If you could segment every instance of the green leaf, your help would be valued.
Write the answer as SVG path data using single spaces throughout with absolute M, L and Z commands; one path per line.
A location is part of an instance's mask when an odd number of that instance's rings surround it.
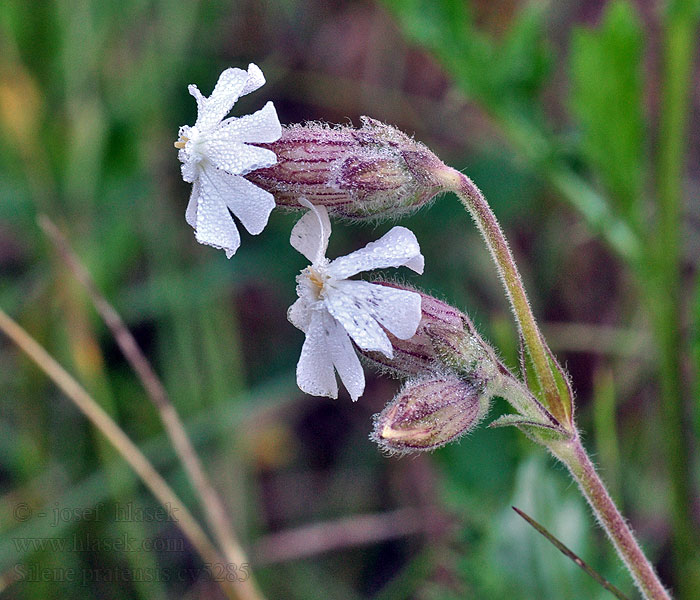
M 491 422 L 487 427 L 494 428 L 510 426 L 515 426 L 522 429 L 525 428 L 529 431 L 531 429 L 544 429 L 549 436 L 553 435 L 557 439 L 565 439 L 571 437 L 566 431 L 559 427 L 548 422 L 529 419 L 517 414 L 506 414 Z
M 546 352 L 548 353 L 550 368 L 553 374 L 561 402 L 566 416 L 571 423 L 574 407 L 574 397 L 573 392 L 568 374 L 558 361 L 545 341 Z
M 511 495 L 499 500 L 500 513 L 488 521 L 488 547 L 490 551 L 485 561 L 492 571 L 475 573 L 472 577 L 481 579 L 492 577 L 489 593 L 473 594 L 477 598 L 511 598 L 515 599 L 546 598 L 584 598 L 592 600 L 614 600 L 612 596 L 592 580 L 567 558 L 554 550 L 551 544 L 512 511 L 506 504 L 517 506 L 541 522 L 546 522 L 549 530 L 568 546 L 573 548 L 606 578 L 623 587 L 624 592 L 630 586 L 609 549 L 598 545 L 589 509 L 562 469 L 554 469 L 544 453 L 538 452 L 523 460 L 518 466 Z M 473 560 L 469 567 L 475 571 Z
M 668 17 L 692 20 L 698 18 L 700 15 L 700 0 L 672 0 L 668 3 L 667 10 Z
M 569 558 L 600 585 L 621 600 L 628 600 L 626 596 L 619 590 L 588 565 L 585 561 L 553 535 L 541 524 L 513 505 L 513 510 L 518 514 L 538 532 L 554 545 L 553 546 Z
M 530 110 L 534 104 L 528 100 L 538 95 L 550 71 L 551 63 L 551 53 L 544 39 L 544 7 L 540 4 L 534 4 L 523 9 L 502 39 L 497 39 L 476 29 L 466 3 L 460 0 L 383 0 L 385 4 L 397 18 L 404 32 L 415 41 L 433 52 L 467 95 L 496 111 L 515 106 L 522 110 Z
M 568 375 L 545 342 L 545 346 L 549 361 L 550 370 L 553 376 L 564 413 L 568 421 L 571 422 L 574 407 L 573 392 Z M 528 388 L 539 402 L 548 410 L 551 411 L 546 395 L 537 376 L 530 354 L 527 350 L 524 343 L 524 339 L 520 335 L 520 366 L 522 375 Z
M 644 182 L 644 135 L 642 59 L 643 45 L 643 32 L 639 18 L 633 6 L 626 0 L 615 0 L 608 5 L 601 25 L 597 30 L 579 29 L 574 33 L 570 53 L 570 65 L 572 84 L 570 103 L 572 112 L 578 121 L 581 131 L 584 155 L 616 202 L 620 213 L 634 223 L 639 220 L 640 200 Z
M 548 2 L 539 2 L 526 5 L 512 22 L 509 30 L 497 38 L 477 29 L 468 7 L 471 3 L 460 0 L 383 0 L 384 5 L 391 11 L 407 38 L 424 47 L 437 58 L 462 92 L 489 114 L 535 171 L 539 171 L 582 215 L 593 232 L 602 235 L 615 250 L 631 262 L 639 257 L 639 242 L 628 224 L 617 215 L 607 201 L 581 177 L 571 170 L 552 135 L 546 121 L 540 100 L 541 92 L 548 80 L 553 62 L 553 54 L 545 36 Z

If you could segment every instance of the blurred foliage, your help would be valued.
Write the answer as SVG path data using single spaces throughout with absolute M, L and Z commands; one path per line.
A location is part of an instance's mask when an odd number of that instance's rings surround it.
M 543 21 L 546 16 L 545 4 L 527 4 L 502 40 L 476 29 L 470 5 L 464 2 L 419 0 L 386 0 L 386 4 L 396 13 L 405 32 L 438 56 L 463 90 L 493 111 L 514 110 L 527 117 L 533 117 L 538 108 L 536 101 L 551 70 L 553 59 L 551 50 L 543 37 Z
M 592 232 L 601 234 L 629 265 L 652 323 L 659 350 L 659 422 L 663 428 L 670 486 L 669 509 L 672 530 L 673 560 L 680 597 L 692 598 L 700 594 L 698 529 L 693 512 L 696 481 L 692 451 L 694 445 L 684 414 L 697 410 L 686 389 L 683 363 L 693 355 L 692 342 L 680 334 L 686 316 L 682 298 L 691 288 L 680 278 L 687 262 L 683 254 L 683 191 L 688 103 L 694 74 L 693 49 L 697 47 L 698 2 L 671 3 L 666 12 L 661 49 L 664 67 L 655 75 L 662 83 L 662 100 L 658 111 L 656 189 L 651 189 L 650 162 L 647 157 L 652 127 L 645 125 L 642 68 L 644 31 L 636 6 L 627 0 L 614 0 L 606 5 L 598 28 L 575 28 L 569 45 L 570 101 L 575 136 L 566 143 L 550 124 L 540 122 L 544 101 L 536 95 L 529 96 L 530 111 L 524 111 L 511 99 L 519 96 L 517 80 L 528 80 L 546 39 L 544 2 L 520 12 L 501 39 L 484 40 L 463 10 L 456 20 L 463 44 L 469 47 L 468 51 L 421 20 L 429 10 L 424 2 L 387 2 L 409 33 L 436 54 L 466 94 L 483 108 L 514 146 L 586 220 Z M 531 32 L 522 63 L 512 61 L 507 49 L 521 38 L 524 28 Z M 442 27 L 455 16 L 455 3 L 446 0 L 435 3 Z M 493 59 L 498 49 L 520 76 L 501 77 L 501 62 Z M 578 173 L 595 179 L 591 187 Z M 657 213 L 651 222 L 647 217 L 650 207 Z M 690 268 L 695 277 L 698 269 L 694 259 Z M 469 74 L 481 72 L 481 78 Z
M 179 124 L 193 122 L 196 107 L 185 86 L 193 81 L 207 93 L 224 67 L 260 64 L 270 80 L 263 90 L 240 101 L 234 112 L 241 115 L 273 99 L 284 123 L 316 119 L 340 122 L 367 113 L 413 133 L 456 167 L 465 169 L 486 194 L 512 242 L 546 334 L 549 321 L 655 333 L 651 348 L 602 347 L 595 337 L 585 352 L 555 337 L 548 339 L 574 376 L 581 425 L 604 474 L 666 581 L 688 598 L 698 597 L 691 576 L 684 590 L 679 564 L 692 561 L 687 547 L 671 552 L 678 530 L 679 477 L 696 495 L 698 459 L 688 452 L 700 435 L 700 378 L 700 283 L 697 276 L 698 229 L 684 216 L 696 214 L 698 122 L 687 123 L 686 91 L 697 78 L 694 49 L 700 2 L 675 0 L 659 12 L 651 2 L 488 3 L 457 0 L 406 0 L 362 1 L 314 1 L 6 0 L 0 4 L 0 208 L 0 304 L 67 366 L 138 443 L 190 507 L 195 500 L 151 406 L 103 325 L 35 226 L 36 214 L 46 212 L 65 230 L 106 296 L 113 302 L 157 367 L 252 557 L 253 571 L 270 598 L 606 598 L 606 594 L 511 511 L 511 504 L 525 510 L 630 596 L 633 588 L 567 475 L 516 431 L 480 429 L 464 441 L 426 457 L 400 460 L 383 457 L 367 439 L 371 418 L 395 392 L 396 383 L 373 377 L 361 402 L 313 400 L 294 390 L 294 367 L 303 337 L 284 319 L 303 260 L 287 244 L 294 216 L 275 212 L 263 236 L 245 238 L 234 260 L 196 243 L 183 218 L 189 187 L 180 181 L 173 143 Z M 119 523 L 109 516 L 124 503 L 153 508 L 156 503 L 60 394 L 4 340 L 0 342 L 0 587 L 8 598 L 220 598 L 216 583 L 193 574 L 200 563 L 189 547 L 180 552 L 18 552 L 16 538 L 109 539 L 121 536 L 181 540 L 177 527 L 163 522 Z M 426 257 L 426 275 L 408 280 L 468 311 L 513 367 L 518 344 L 502 291 L 477 234 L 453 198 L 445 198 L 402 223 L 416 232 Z M 385 536 L 380 541 L 280 563 L 267 563 L 262 542 L 289 528 L 408 506 L 422 510 L 421 534 Z M 174 572 L 189 568 L 190 576 L 166 581 L 12 581 L 16 563 L 50 569 Z M 660 381 L 678 380 L 673 362 L 659 375 L 659 361 L 673 352 L 688 378 L 681 387 L 693 439 L 674 434 L 673 407 L 659 400 Z M 337 224 L 328 256 L 343 254 L 380 235 L 390 224 L 367 228 Z M 87 508 L 101 503 L 106 516 L 98 522 L 61 521 L 56 527 L 36 513 L 58 507 Z M 667 469 L 657 449 L 681 439 L 686 471 Z M 676 206 L 680 251 L 663 253 Z M 19 523 L 12 510 L 26 501 L 35 517 Z M 696 524 L 688 520 L 685 534 L 697 546 Z M 684 211 L 679 199 L 685 190 L 695 204 Z M 659 167 L 658 147 L 665 148 L 665 167 Z M 678 342 L 660 336 L 671 327 Z M 508 409 L 497 402 L 493 416 Z
M 595 167 L 618 211 L 634 224 L 640 223 L 640 201 L 643 197 L 644 173 L 648 173 L 648 166 L 644 158 L 644 123 L 642 111 L 643 87 L 642 75 L 643 35 L 641 24 L 633 6 L 621 0 L 608 4 L 603 22 L 597 30 L 579 30 L 574 33 L 570 54 L 572 89 L 571 96 L 572 111 L 580 126 L 583 139 L 581 143 L 587 162 Z

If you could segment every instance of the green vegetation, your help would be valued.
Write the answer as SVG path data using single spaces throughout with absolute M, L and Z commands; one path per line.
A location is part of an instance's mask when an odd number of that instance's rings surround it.
M 272 99 L 284 124 L 314 119 L 358 124 L 361 113 L 389 122 L 425 142 L 449 164 L 463 169 L 483 190 L 514 248 L 535 313 L 550 346 L 572 374 L 583 440 L 666 585 L 682 600 L 700 598 L 700 524 L 697 517 L 700 425 L 700 301 L 698 205 L 697 46 L 700 1 L 671 0 L 652 12 L 629 0 L 612 0 L 596 11 L 585 3 L 490 3 L 453 0 L 314 1 L 4 0 L 0 10 L 0 305 L 59 361 L 138 445 L 200 522 L 205 522 L 192 488 L 142 387 L 89 300 L 35 221 L 43 212 L 56 222 L 150 359 L 170 395 L 251 559 L 252 571 L 267 598 L 523 598 L 608 598 L 612 597 L 510 509 L 515 506 L 533 517 L 631 599 L 632 583 L 564 470 L 514 428 L 479 429 L 459 443 L 420 458 L 387 458 L 367 439 L 372 418 L 396 392 L 394 381 L 368 375 L 367 392 L 358 402 L 310 398 L 294 388 L 294 368 L 303 337 L 285 318 L 303 260 L 287 243 L 295 216 L 276 210 L 262 236 L 247 236 L 233 260 L 197 243 L 183 217 L 190 186 L 181 182 L 173 143 L 180 125 L 194 122 L 195 105 L 185 86 L 194 82 L 208 94 L 222 68 L 257 62 L 268 76 L 267 86 L 237 103 L 234 114 L 250 113 Z M 177 525 L 165 518 L 115 519 L 127 505 L 159 514 L 157 501 L 100 435 L 37 368 L 0 335 L 0 594 L 17 599 L 224 597 Z M 408 280 L 468 312 L 508 366 L 516 369 L 518 340 L 497 277 L 477 232 L 453 195 L 401 222 L 415 231 L 426 259 L 426 274 Z M 356 249 L 393 225 L 385 222 L 374 228 L 350 224 L 335 227 L 330 256 Z M 315 524 L 337 525 L 342 518 L 347 526 L 318 553 L 308 530 L 287 556 L 281 532 Z M 120 551 L 105 543 L 123 538 L 160 541 L 149 549 Z M 26 540 L 67 540 L 61 550 Z M 499 400 L 489 418 L 508 410 Z M 96 539 L 88 552 L 74 544 Z

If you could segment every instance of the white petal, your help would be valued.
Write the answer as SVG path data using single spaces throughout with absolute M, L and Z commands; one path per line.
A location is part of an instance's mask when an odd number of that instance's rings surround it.
M 330 263 L 328 270 L 332 277 L 339 279 L 344 279 L 360 272 L 378 268 L 406 266 L 421 274 L 423 263 L 419 245 L 414 234 L 406 228 L 398 226 L 393 228 L 378 240 L 371 242 L 361 249 L 336 259 Z
M 332 359 L 327 350 L 327 341 L 328 333 L 324 325 L 323 311 L 316 310 L 311 313 L 310 323 L 297 367 L 297 384 L 301 390 L 311 395 L 337 398 L 338 390 Z
M 324 303 L 330 314 L 337 319 L 357 345 L 362 349 L 368 351 L 379 351 L 389 358 L 393 358 L 393 352 L 391 344 L 385 332 L 373 317 L 362 302 L 363 297 L 355 298 L 352 287 L 348 290 L 343 284 L 358 282 L 335 282 L 332 288 L 326 285 L 327 289 Z
M 248 67 L 248 78 L 240 95 L 246 95 L 262 87 L 265 83 L 265 78 L 259 67 L 253 63 L 250 63 Z
M 210 139 L 214 139 L 231 142 L 264 143 L 274 142 L 280 138 L 282 130 L 276 111 L 272 102 L 267 102 L 263 108 L 253 114 L 240 117 L 233 117 L 223 122 L 221 127 L 212 132 Z
M 232 176 L 224 171 L 213 169 L 207 169 L 207 176 L 210 182 L 215 185 L 226 205 L 241 222 L 249 233 L 256 235 L 263 231 L 268 222 L 269 216 L 276 205 L 272 194 L 262 189 L 240 176 Z
M 308 331 L 309 323 L 310 325 L 311 311 L 308 302 L 304 297 L 299 297 L 289 308 L 287 312 L 287 317 L 290 323 L 305 333 Z
M 220 179 L 216 177 L 220 172 L 210 168 L 204 168 L 199 179 L 199 200 L 197 205 L 195 233 L 198 242 L 225 250 L 228 258 L 233 256 L 240 244 L 240 237 L 233 219 L 226 206 L 225 197 L 222 193 Z M 226 177 L 234 177 L 225 174 Z
M 200 193 L 200 186 L 199 181 L 195 180 L 193 184 L 189 201 L 187 207 L 185 217 L 188 224 L 194 228 L 196 228 L 197 209 Z
M 179 158 L 182 162 L 181 169 L 183 180 L 192 184 L 197 179 L 198 175 L 199 161 L 193 157 L 186 154 L 184 150 L 179 150 Z
M 273 151 L 240 142 L 234 142 L 217 139 L 208 139 L 203 145 L 204 152 L 209 160 L 217 167 L 224 170 L 233 175 L 243 175 L 257 169 L 272 166 L 277 162 L 277 157 Z
M 419 274 L 421 274 L 424 272 L 425 260 L 423 255 L 419 253 L 419 254 L 402 265 L 410 269 Z
M 206 99 L 195 84 L 189 84 L 188 89 L 189 93 L 195 98 L 197 105 L 197 114 L 198 112 L 197 122 L 199 122 L 202 116 L 206 110 Z
M 407 290 L 399 289 L 363 281 L 346 280 L 335 283 L 336 288 L 349 298 L 357 309 L 363 310 L 399 339 L 409 339 L 415 334 L 421 319 L 421 297 L 418 293 Z
M 331 230 L 330 222 L 326 208 L 322 206 L 316 207 L 305 198 L 300 198 L 299 203 L 311 210 L 302 216 L 292 229 L 290 240 L 292 246 L 314 264 L 318 264 L 324 259 Z
M 365 384 L 365 377 L 360 361 L 347 333 L 339 322 L 334 319 L 331 315 L 323 311 L 324 324 L 328 332 L 327 345 L 327 350 L 343 384 L 354 402 L 363 394 Z
M 204 97 L 195 85 L 189 85 L 189 92 L 197 99 L 198 115 L 195 125 L 200 131 L 205 132 L 218 124 L 229 112 L 242 93 L 249 79 L 249 74 L 241 69 L 235 68 L 229 68 L 222 72 L 210 97 Z
M 186 145 L 178 150 L 178 158 L 182 164 L 181 169 L 183 178 L 186 182 L 193 183 L 199 174 L 197 170 L 199 162 L 198 157 L 193 155 L 191 151 L 191 143 Z M 179 143 L 185 139 L 190 140 L 199 133 L 191 127 L 187 126 L 181 126 L 178 131 Z

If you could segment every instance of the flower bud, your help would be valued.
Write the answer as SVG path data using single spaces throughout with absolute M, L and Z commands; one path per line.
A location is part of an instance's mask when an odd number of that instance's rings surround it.
M 370 362 L 398 376 L 413 376 L 443 370 L 445 366 L 461 374 L 486 380 L 491 379 L 501 367 L 492 348 L 480 337 L 468 316 L 450 305 L 429 295 L 409 287 L 389 282 L 376 282 L 386 286 L 413 291 L 421 295 L 421 309 L 422 317 L 415 335 L 411 338 L 404 340 L 398 338 L 387 332 L 393 351 L 393 358 L 388 358 L 381 353 L 361 351 L 363 356 Z
M 449 443 L 474 428 L 488 411 L 490 398 L 482 384 L 475 382 L 466 382 L 453 373 L 409 381 L 399 393 L 385 408 L 382 412 L 374 416 L 374 426 L 370 438 L 386 450 L 393 453 L 407 453 L 434 449 Z
M 281 138 L 273 143 L 259 145 L 273 151 L 277 157 L 277 163 L 270 167 L 253 171 L 245 177 L 258 186 L 272 193 L 279 206 L 300 210 L 299 198 L 306 197 L 312 204 L 325 206 L 331 215 L 359 219 L 396 217 L 417 209 L 433 198 L 443 188 L 432 173 L 444 166 L 430 150 L 393 127 L 367 117 L 362 117 L 362 127 L 358 129 L 348 126 L 332 126 L 316 123 L 300 124 L 284 127 Z

